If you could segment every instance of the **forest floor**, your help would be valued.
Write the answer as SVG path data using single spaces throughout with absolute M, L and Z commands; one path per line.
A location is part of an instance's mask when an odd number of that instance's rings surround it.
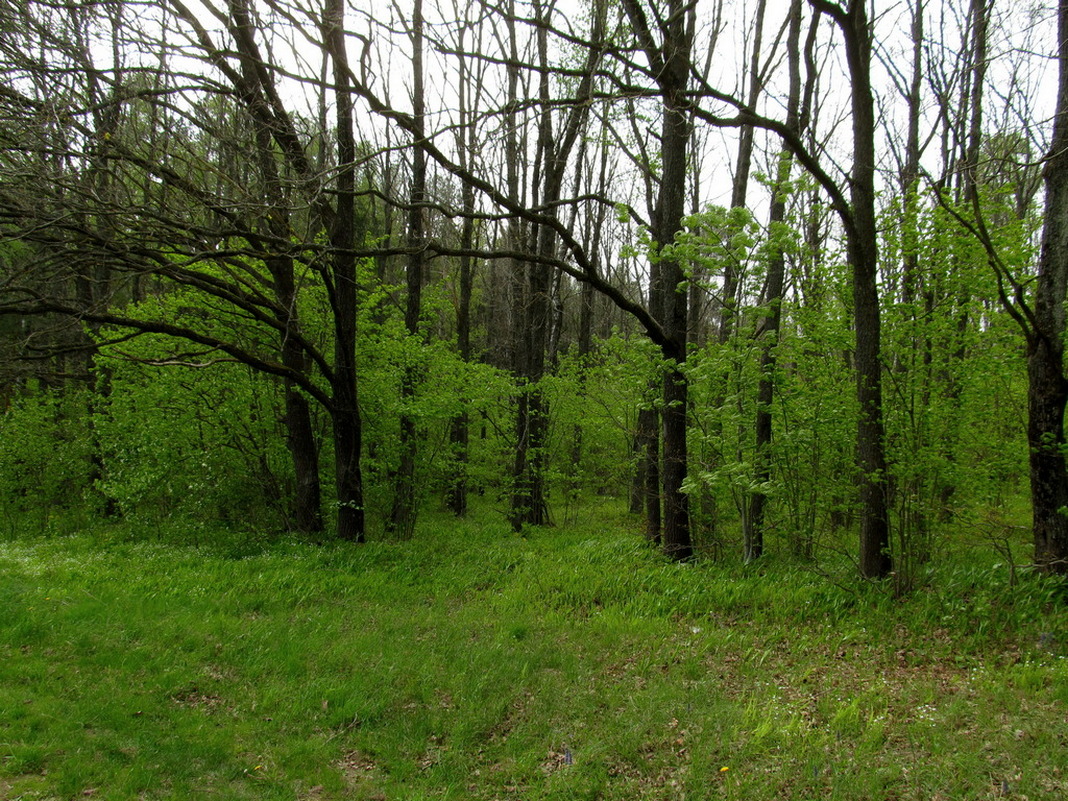
M 755 567 L 721 563 L 669 564 L 641 543 L 635 522 L 606 512 L 578 525 L 533 531 L 521 539 L 491 518 L 460 523 L 429 514 L 413 541 L 352 546 L 238 540 L 199 548 L 132 537 L 129 530 L 0 540 L 0 799 L 491 799 L 1062 799 L 1068 796 L 1068 606 L 1058 585 L 1025 574 L 1015 583 L 993 550 L 976 546 L 943 558 L 918 589 L 903 599 L 852 578 L 847 564 L 821 570 L 774 555 Z

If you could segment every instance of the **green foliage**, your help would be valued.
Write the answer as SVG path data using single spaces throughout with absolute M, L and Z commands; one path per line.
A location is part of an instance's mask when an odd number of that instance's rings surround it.
M 561 494 L 570 504 L 581 491 L 601 496 L 620 496 L 631 479 L 633 468 L 632 447 L 637 409 L 636 399 L 644 395 L 658 359 L 657 349 L 645 338 L 626 339 L 618 336 L 598 342 L 593 353 L 583 360 L 575 353 L 564 354 L 555 374 L 542 381 L 550 412 L 550 450 L 552 477 Z M 578 461 L 575 460 L 576 444 L 580 444 Z
M 41 529 L 45 529 L 55 512 L 93 502 L 89 495 L 93 468 L 91 462 L 92 436 L 86 411 L 87 393 L 73 390 L 67 393 L 43 390 L 35 394 L 17 397 L 0 416 L 0 509 L 7 527 L 13 530 L 18 519 L 36 518 Z
M 894 207 L 886 210 L 884 269 L 893 284 L 884 295 L 884 357 L 888 365 L 885 406 L 900 576 L 913 573 L 940 548 L 940 541 L 954 521 L 965 521 L 981 510 L 997 508 L 1021 489 L 1026 473 L 1026 451 L 1019 446 L 1024 441 L 1025 371 L 1017 331 L 998 304 L 996 277 L 977 241 L 928 195 L 917 194 L 908 199 L 903 217 Z M 989 228 L 1013 269 L 1019 269 L 1033 258 L 1033 225 L 1007 212 L 997 192 L 984 199 Z
M 101 395 L 93 421 L 103 468 L 98 487 L 125 514 L 150 519 L 161 525 L 174 518 L 198 526 L 222 524 L 284 528 L 293 480 L 282 423 L 283 405 L 280 383 L 217 352 L 180 343 L 163 335 L 145 335 L 101 350 L 97 365 Z M 271 334 L 247 323 L 235 323 L 220 315 L 195 292 L 176 291 L 152 297 L 130 310 L 149 317 L 160 316 L 207 334 L 243 338 L 254 350 L 258 340 L 266 341 Z
M 854 385 L 849 364 L 853 343 L 849 326 L 848 283 L 844 264 L 811 262 L 800 246 L 798 232 L 791 224 L 778 224 L 769 231 L 759 232 L 750 214 L 743 210 L 710 209 L 696 220 L 682 252 L 691 254 L 693 270 L 717 281 L 727 260 L 735 272 L 741 297 L 754 299 L 770 259 L 782 253 L 792 270 L 791 280 L 803 286 L 808 275 L 820 291 L 797 294 L 780 304 L 781 328 L 775 351 L 776 365 L 770 375 L 774 388 L 772 410 L 774 431 L 770 481 L 757 477 L 754 427 L 761 370 L 762 327 L 770 309 L 743 304 L 734 320 L 735 335 L 725 342 L 712 335 L 701 347 L 692 349 L 686 367 L 692 403 L 691 470 L 687 485 L 699 544 L 711 555 L 737 552 L 741 546 L 741 528 L 752 493 L 760 491 L 770 499 L 765 525 L 768 548 L 812 556 L 820 543 L 850 519 L 853 490 Z
M 110 391 L 107 403 L 95 419 L 106 472 L 100 487 L 127 514 L 161 521 L 174 517 L 206 524 L 210 521 L 250 525 L 258 521 L 277 528 L 286 518 L 282 503 L 292 490 L 283 433 L 280 429 L 280 395 L 271 382 L 238 364 L 217 364 L 206 367 L 149 367 L 120 360 L 101 360 L 101 367 L 109 372 Z M 152 341 L 142 340 L 143 353 L 152 353 Z M 170 350 L 170 343 L 164 343 L 163 353 Z
M 675 243 L 660 254 L 662 258 L 674 258 L 686 263 L 688 275 L 694 280 L 722 275 L 726 268 L 730 268 L 740 275 L 748 274 L 749 262 L 755 254 L 758 226 L 752 212 L 743 207 L 726 208 L 710 205 L 701 213 L 689 216 L 683 220 L 683 229 L 676 237 Z

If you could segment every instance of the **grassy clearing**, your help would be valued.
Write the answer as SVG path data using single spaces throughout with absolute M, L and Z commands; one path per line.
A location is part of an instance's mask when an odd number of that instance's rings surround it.
M 246 543 L 202 549 L 86 536 L 0 542 L 0 798 L 501 799 L 1062 799 L 1068 793 L 1068 613 L 1055 584 L 1033 578 L 1012 586 L 990 552 L 934 575 L 929 587 L 900 602 L 876 588 L 828 580 L 798 565 L 769 559 L 756 571 L 733 565 L 670 565 L 651 553 L 620 522 L 513 537 L 497 524 L 431 519 L 414 542 L 353 547 Z

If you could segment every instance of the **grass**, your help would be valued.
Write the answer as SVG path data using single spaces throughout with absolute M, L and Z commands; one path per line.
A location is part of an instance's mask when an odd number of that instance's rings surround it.
M 226 546 L 192 548 L 105 533 L 0 541 L 0 799 L 598 799 L 1061 799 L 1068 795 L 1068 613 L 1057 584 L 1033 577 L 1013 585 L 992 552 L 976 551 L 964 563 L 944 564 L 921 590 L 902 600 L 851 579 L 833 582 L 799 564 L 771 558 L 755 570 L 732 564 L 672 565 L 647 550 L 624 520 L 515 536 L 498 523 L 429 517 L 413 542 L 341 546 L 235 541 Z

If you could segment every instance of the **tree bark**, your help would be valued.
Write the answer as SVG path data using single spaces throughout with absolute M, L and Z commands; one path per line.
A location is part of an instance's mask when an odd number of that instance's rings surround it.
M 425 230 L 423 205 L 426 200 L 426 157 L 418 142 L 424 137 L 425 103 L 423 65 L 423 21 L 422 0 L 414 0 L 411 30 L 413 82 L 413 136 L 416 140 L 411 150 L 412 170 L 408 216 L 407 244 L 405 330 L 410 338 L 418 339 L 425 256 Z M 392 508 L 386 526 L 388 533 L 400 539 L 409 539 L 413 536 L 417 516 L 416 473 L 418 434 L 411 406 L 415 398 L 419 370 L 415 364 L 407 363 L 401 381 L 401 414 L 399 422 L 399 463 L 394 479 L 394 495 Z
M 1064 373 L 1064 345 L 1066 329 L 1065 303 L 1068 286 L 1068 3 L 1058 5 L 1058 37 L 1059 85 L 1051 145 L 1044 169 L 1046 204 L 1034 305 L 1034 329 L 1028 344 L 1028 427 L 1035 563 L 1049 573 L 1068 574 L 1068 467 L 1065 460 L 1066 443 L 1064 425 L 1065 406 L 1068 401 L 1068 385 Z
M 853 139 L 853 158 L 850 186 L 850 212 L 846 219 L 848 256 L 852 267 L 855 338 L 855 363 L 858 410 L 856 451 L 861 515 L 859 567 L 863 577 L 877 579 L 887 577 L 892 571 L 886 473 L 885 440 L 882 407 L 882 369 L 880 353 L 881 326 L 877 284 L 878 248 L 875 202 L 875 120 L 871 73 L 871 32 L 866 10 L 866 0 L 850 0 L 845 8 L 820 0 L 810 0 L 813 6 L 834 19 L 842 33 L 850 81 Z
M 293 528 L 299 532 L 313 534 L 324 530 L 321 506 L 321 486 L 319 472 L 319 446 L 315 436 L 308 401 L 291 380 L 283 380 L 286 442 L 293 466 L 295 483 L 291 514 Z M 296 302 L 297 295 L 292 259 L 288 254 L 271 252 L 275 248 L 264 248 L 271 254 L 263 260 L 272 280 L 274 296 L 281 310 L 281 357 L 284 366 L 300 373 L 307 371 L 307 360 L 299 339 L 301 329 Z M 256 162 L 263 182 L 266 206 L 261 222 L 263 233 L 279 242 L 288 241 L 291 235 L 289 210 L 286 204 L 270 128 L 262 117 L 250 113 L 249 118 L 254 131 Z M 254 54 L 248 46 L 241 49 L 241 74 L 247 102 L 257 102 L 263 91 Z M 231 7 L 237 42 L 252 43 L 254 32 L 246 3 L 242 0 L 232 0 Z
M 754 125 L 746 125 L 739 129 L 738 149 L 730 203 L 731 208 L 745 208 L 751 169 L 754 136 Z M 729 259 L 724 261 L 724 273 L 717 339 L 721 345 L 729 341 L 734 328 L 737 311 L 740 277 L 735 265 Z M 758 0 L 754 17 L 753 28 L 754 34 L 749 69 L 750 86 L 747 101 L 748 107 L 755 108 L 762 92 L 764 82 L 761 68 L 763 29 L 766 10 L 766 0 Z
M 363 542 L 365 538 L 365 516 L 361 459 L 362 443 L 362 421 L 358 402 L 356 359 L 356 322 L 357 306 L 354 214 L 355 208 L 353 102 L 344 30 L 344 0 L 328 0 L 325 15 L 325 42 L 332 60 L 335 91 L 338 161 L 336 214 L 329 232 L 329 242 L 332 249 L 332 271 L 335 293 L 333 315 L 335 341 L 332 416 L 335 441 L 336 490 L 338 509 L 337 534 L 341 540 Z
M 782 248 L 770 255 L 764 295 L 767 305 L 766 316 L 758 328 L 757 336 L 761 355 L 755 426 L 754 480 L 757 488 L 750 495 L 747 512 L 743 519 L 743 544 L 745 562 L 753 562 L 764 554 L 764 522 L 768 495 L 765 488 L 771 479 L 771 450 L 773 438 L 772 404 L 774 399 L 774 375 L 785 282 L 786 260 Z M 787 49 L 789 69 L 789 86 L 785 124 L 800 137 L 801 131 L 801 115 L 799 107 L 801 96 L 800 54 L 801 0 L 791 0 Z M 786 220 L 787 193 L 793 158 L 785 148 L 780 154 L 769 213 L 769 230 L 773 231 Z
M 623 5 L 657 80 L 662 103 L 661 157 L 662 169 L 651 234 L 656 247 L 662 252 L 673 244 L 677 233 L 681 230 L 686 198 L 687 157 L 692 133 L 692 126 L 686 94 L 690 75 L 694 20 L 693 9 L 681 0 L 670 0 L 666 5 L 666 20 L 658 25 L 664 36 L 662 44 L 656 45 L 643 10 L 637 0 L 624 0 Z M 660 278 L 664 289 L 659 318 L 665 340 L 661 349 L 667 363 L 664 376 L 661 427 L 663 442 L 663 521 L 662 548 L 665 554 L 676 560 L 688 560 L 693 554 L 690 532 L 688 499 L 682 487 L 687 473 L 688 384 L 682 368 L 687 356 L 687 318 L 688 296 L 685 286 L 686 277 L 679 259 L 670 256 L 659 259 Z

